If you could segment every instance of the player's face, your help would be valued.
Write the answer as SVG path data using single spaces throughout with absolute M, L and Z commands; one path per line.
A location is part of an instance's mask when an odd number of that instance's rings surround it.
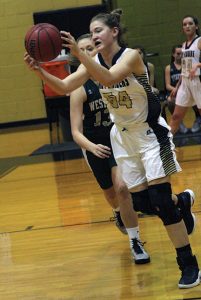
M 175 59 L 175 61 L 179 61 L 177 62 L 181 61 L 182 51 L 182 49 L 180 48 L 176 48 L 174 54 L 173 55 Z
M 85 39 L 81 39 L 78 43 L 78 47 L 89 55 L 92 56 L 94 56 L 96 53 L 97 52 L 94 44 L 92 40 L 93 39 L 87 38 L 83 38 Z
M 118 29 L 116 28 L 110 28 L 102 22 L 97 20 L 90 24 L 90 31 L 92 35 L 92 39 L 94 43 L 97 50 L 100 51 L 113 44 L 114 40 L 117 36 L 118 32 Z
M 182 23 L 183 31 L 187 36 L 190 36 L 195 34 L 196 33 L 196 29 L 198 28 L 195 24 L 194 20 L 190 17 L 186 17 L 188 18 L 184 18 Z

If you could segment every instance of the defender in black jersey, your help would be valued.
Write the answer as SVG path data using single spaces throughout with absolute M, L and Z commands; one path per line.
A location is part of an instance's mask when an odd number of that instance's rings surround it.
M 87 96 L 87 101 L 83 105 L 84 120 L 83 121 L 83 133 L 89 140 L 95 144 L 101 144 L 106 146 L 110 149 L 112 149 L 110 138 L 110 131 L 113 124 L 112 124 L 106 104 L 103 102 L 97 86 L 91 79 L 84 84 L 84 88 Z M 87 160 L 101 188 L 105 190 L 113 186 L 111 174 L 111 171 L 114 166 L 117 166 L 112 150 L 108 158 L 103 159 L 96 156 L 90 151 L 86 150 L 86 154 Z

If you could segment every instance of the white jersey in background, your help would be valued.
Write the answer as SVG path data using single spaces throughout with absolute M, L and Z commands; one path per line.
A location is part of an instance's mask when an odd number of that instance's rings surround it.
M 182 47 L 182 70 L 181 75 L 185 77 L 189 77 L 189 73 L 192 68 L 193 64 L 197 64 L 197 63 L 201 62 L 200 51 L 200 50 L 198 47 L 198 43 L 201 38 L 201 37 L 197 36 L 191 43 L 191 44 L 187 46 L 187 42 L 184 43 Z M 198 68 L 195 75 L 200 76 L 201 72 L 200 73 L 200 68 Z
M 190 107 L 195 105 L 195 103 L 200 110 L 201 108 L 201 73 L 200 68 L 197 68 L 195 75 L 195 76 L 192 80 L 189 76 L 190 71 L 192 68 L 193 64 L 197 64 L 197 63 L 201 62 L 201 52 L 199 48 L 198 47 L 198 42 L 200 41 L 201 37 L 197 36 L 191 43 L 191 44 L 187 46 L 187 42 L 184 43 L 182 49 L 182 73 L 181 71 L 182 79 L 181 84 L 179 87 L 176 97 L 176 104 L 183 107 Z

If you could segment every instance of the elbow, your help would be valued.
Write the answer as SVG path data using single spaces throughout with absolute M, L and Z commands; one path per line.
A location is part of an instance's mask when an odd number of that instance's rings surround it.
M 79 146 L 79 140 L 78 136 L 77 131 L 71 130 L 72 137 L 74 142 L 78 144 Z
M 76 135 L 74 131 L 72 129 L 71 131 L 72 137 L 74 141 L 75 143 L 76 141 Z

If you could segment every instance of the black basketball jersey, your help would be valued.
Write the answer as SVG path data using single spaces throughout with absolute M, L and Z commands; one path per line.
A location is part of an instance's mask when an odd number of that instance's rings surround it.
M 171 85 L 175 87 L 177 83 L 178 82 L 181 75 L 181 68 L 179 71 L 176 67 L 174 63 L 171 63 L 170 66 L 170 81 Z
M 99 90 L 98 86 L 91 80 L 89 80 L 84 84 L 84 88 L 87 96 L 87 101 L 84 102 L 83 107 L 84 119 L 83 124 L 83 128 L 84 134 L 88 139 L 97 143 L 101 143 L 103 141 L 108 140 L 110 143 L 110 130 L 113 124 L 112 123 L 107 106 L 102 100 Z

